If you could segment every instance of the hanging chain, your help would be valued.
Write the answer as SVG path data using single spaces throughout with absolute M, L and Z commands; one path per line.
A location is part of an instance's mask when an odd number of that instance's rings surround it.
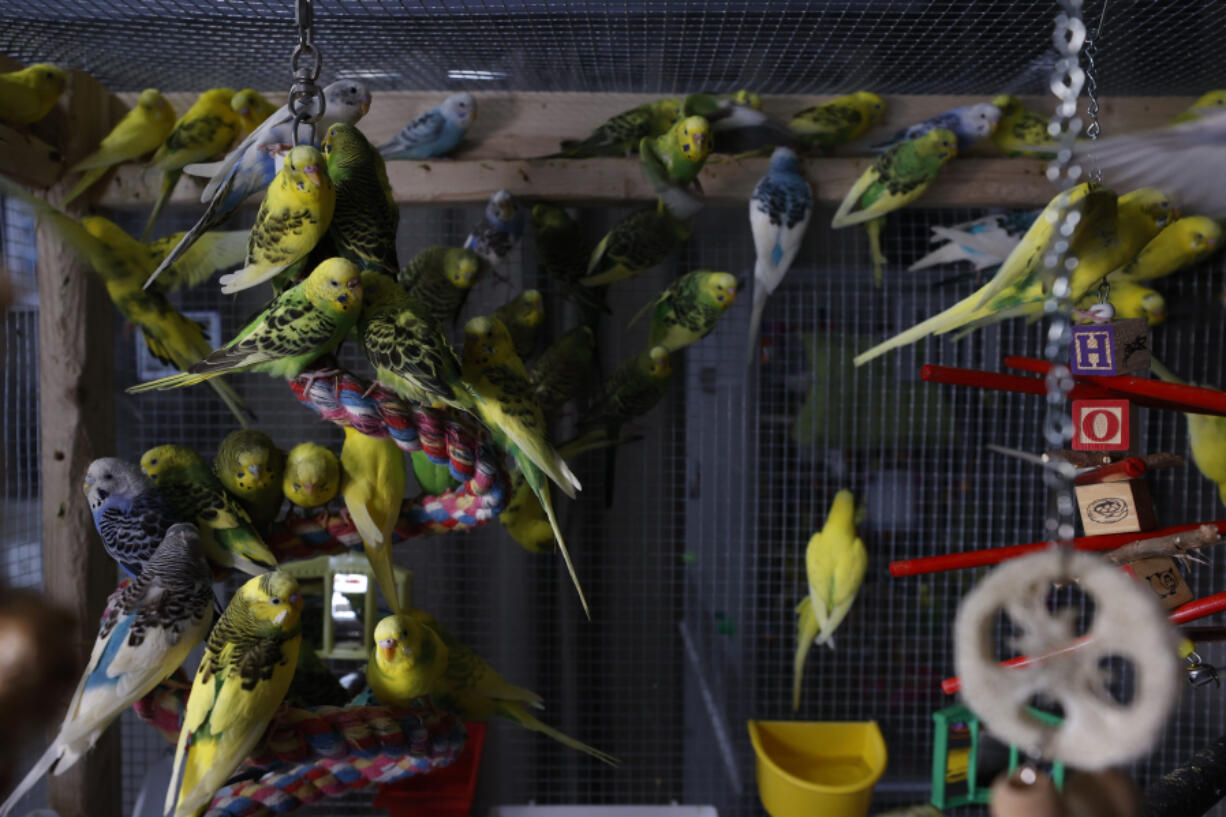
M 1087 114 L 1089 121 L 1086 131 L 1087 138 L 1092 142 L 1098 141 L 1101 131 L 1099 116 L 1100 108 L 1097 96 L 1097 86 L 1095 58 L 1097 57 L 1099 40 L 1102 34 L 1108 0 L 1103 0 L 1103 5 L 1099 20 L 1094 32 L 1086 38 L 1084 52 L 1086 63 L 1086 93 L 1088 101 Z M 1102 175 L 1096 158 L 1092 150 L 1089 155 L 1090 167 L 1088 178 L 1094 182 L 1101 182 Z
M 293 144 L 313 144 L 315 140 L 315 124 L 324 114 L 326 105 L 323 92 L 317 82 L 322 66 L 322 53 L 313 42 L 313 0 L 296 0 L 296 20 L 299 38 L 291 59 L 291 68 L 293 79 L 288 100 L 288 108 L 294 120 L 291 127 Z M 305 140 L 300 139 L 300 128 L 305 125 L 307 136 Z
M 1059 102 L 1049 125 L 1049 134 L 1060 141 L 1060 148 L 1047 169 L 1048 178 L 1063 189 L 1058 206 L 1048 217 L 1053 220 L 1053 236 L 1043 259 L 1048 279 L 1053 281 L 1045 309 L 1052 317 L 1045 345 L 1045 357 L 1051 364 L 1046 381 L 1047 390 L 1044 435 L 1048 447 L 1061 451 L 1072 437 L 1072 424 L 1066 403 L 1073 384 L 1068 365 L 1071 336 L 1070 274 L 1077 262 L 1071 251 L 1071 239 L 1082 215 L 1082 205 L 1069 205 L 1068 188 L 1079 182 L 1083 170 L 1073 154 L 1074 142 L 1083 125 L 1077 111 L 1078 98 L 1085 82 L 1085 74 L 1080 67 L 1079 55 L 1085 40 L 1085 28 L 1080 15 L 1083 0 L 1060 0 L 1063 11 L 1056 17 L 1053 40 L 1060 57 L 1053 68 L 1050 87 Z M 1053 456 L 1046 462 L 1044 481 L 1054 504 L 1045 521 L 1045 536 L 1071 559 L 1076 520 L 1076 509 L 1073 492 L 1074 466 L 1062 458 Z

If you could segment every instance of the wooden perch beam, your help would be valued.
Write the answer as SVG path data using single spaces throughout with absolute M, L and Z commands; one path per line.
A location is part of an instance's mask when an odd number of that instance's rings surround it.
M 398 204 L 481 202 L 500 188 L 519 196 L 569 202 L 605 203 L 652 200 L 653 194 L 635 159 L 564 160 L 531 158 L 555 153 L 561 138 L 582 136 L 606 118 L 651 98 L 628 94 L 510 93 L 477 93 L 479 116 L 463 149 L 453 159 L 424 162 L 389 162 L 389 180 Z M 1046 164 L 1040 160 L 998 158 L 991 145 L 980 145 L 948 166 L 920 203 L 933 206 L 979 206 L 1034 207 L 1046 204 L 1054 193 L 1044 174 Z M 1163 124 L 1188 106 L 1193 99 L 1178 97 L 1103 98 L 1101 118 L 1104 135 L 1132 131 Z M 376 145 L 385 141 L 414 116 L 438 104 L 444 93 L 376 92 L 372 109 L 359 126 Z M 716 156 L 709 160 L 700 178 L 711 202 L 745 202 L 766 168 L 766 158 L 732 160 Z M 806 171 L 823 203 L 836 205 L 872 160 L 860 149 L 860 155 L 807 159 Z M 885 138 L 900 128 L 957 105 L 980 101 L 984 98 L 912 95 L 887 98 L 888 120 L 858 144 L 866 145 Z M 108 208 L 145 208 L 153 201 L 158 179 L 137 166 L 122 167 L 99 203 Z M 767 96 L 763 109 L 784 121 L 797 111 L 831 98 L 827 96 Z M 181 181 L 170 203 L 199 206 L 199 182 Z M 194 94 L 168 94 L 177 111 L 186 110 Z M 1035 110 L 1050 110 L 1048 98 L 1026 99 Z M 278 104 L 284 95 L 268 94 Z
M 1184 531 L 1164 536 L 1138 540 L 1106 553 L 1104 558 L 1116 565 L 1125 565 L 1132 562 L 1162 556 L 1184 556 L 1193 550 L 1220 543 L 1223 539 L 1214 525 L 1202 525 L 1193 531 Z

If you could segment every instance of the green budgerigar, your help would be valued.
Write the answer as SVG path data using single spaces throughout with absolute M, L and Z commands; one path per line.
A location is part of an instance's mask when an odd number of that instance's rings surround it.
M 811 537 L 806 550 L 806 571 L 808 582 L 808 594 L 796 608 L 798 620 L 798 640 L 794 663 L 793 710 L 798 710 L 805 660 L 812 644 L 825 644 L 834 649 L 833 635 L 850 610 L 865 576 L 867 565 L 867 551 L 855 528 L 855 502 L 850 490 L 841 490 L 836 495 L 822 529 Z
M 488 268 L 488 262 L 471 250 L 456 247 L 432 246 L 418 252 L 400 272 L 398 280 L 408 294 L 416 301 L 423 316 L 442 324 L 447 324 L 455 321 L 471 289 Z
M 1060 145 L 1048 133 L 1049 118 L 1029 110 L 1022 102 L 1012 95 L 1000 94 L 991 101 L 1001 110 L 1001 118 L 990 137 L 992 141 L 1001 152 L 1010 157 L 1019 156 L 1047 159 L 1053 158 Z
M 599 292 L 593 292 L 577 283 L 585 276 L 591 251 L 582 226 L 562 207 L 547 203 L 537 203 L 531 209 L 531 228 L 539 269 L 560 286 L 563 293 L 589 314 L 589 321 L 594 320 L 598 311 L 609 312 Z
M 396 248 L 396 236 L 400 214 L 390 189 L 383 157 L 357 128 L 348 123 L 337 123 L 329 126 L 322 148 L 327 163 L 328 175 L 335 188 L 335 207 L 328 231 L 337 254 L 355 263 L 362 272 L 373 270 L 395 277 L 399 271 Z
M 223 439 L 213 463 L 215 473 L 227 491 L 237 499 L 248 513 L 258 530 L 266 531 L 279 512 L 283 501 L 282 482 L 285 469 L 285 455 L 266 433 L 252 429 L 232 431 Z
M 729 273 L 700 270 L 683 275 L 643 308 L 631 323 L 650 310 L 651 320 L 648 347 L 661 346 L 671 352 L 676 352 L 706 337 L 715 327 L 719 319 L 735 301 L 738 293 L 737 279 Z
M 697 178 L 713 147 L 713 139 L 709 122 L 701 116 L 690 116 L 679 120 L 664 134 L 658 137 L 645 137 L 639 144 L 639 156 L 646 169 L 649 180 L 666 177 L 682 188 L 697 184 Z
M 690 226 L 674 216 L 668 208 L 661 205 L 638 209 L 618 221 L 593 250 L 587 264 L 587 275 L 580 281 L 585 287 L 600 286 L 636 277 L 645 271 L 663 262 L 678 245 L 691 236 Z
M 180 374 L 140 384 L 127 390 L 133 392 L 182 387 L 198 383 L 228 372 L 241 371 L 262 372 L 276 377 L 295 378 L 320 356 L 335 350 L 356 322 L 362 307 L 362 290 L 360 274 L 353 263 L 340 258 L 330 258 L 316 267 L 307 278 L 276 297 L 232 340 Z
M 957 154 L 957 136 L 949 129 L 937 128 L 919 137 L 901 142 L 879 155 L 860 177 L 842 201 L 832 220 L 833 229 L 864 223 L 869 234 L 875 284 L 880 285 L 886 259 L 880 250 L 880 231 L 885 215 L 918 199 L 935 179 L 943 166 Z
M 562 151 L 549 158 L 586 158 L 602 156 L 628 156 L 634 152 L 643 138 L 659 136 L 665 133 L 680 114 L 682 101 L 678 98 L 664 98 L 643 104 L 609 118 L 596 127 L 590 135 L 582 140 L 564 140 L 561 144 Z
M 233 568 L 251 574 L 264 573 L 276 567 L 277 561 L 253 525 L 250 517 L 236 499 L 228 494 L 205 460 L 189 448 L 179 445 L 161 445 L 150 449 L 142 455 L 140 467 L 176 509 L 182 519 L 193 521 L 199 526 L 206 556 L 214 566 L 222 569 Z
M 548 427 L 523 364 L 516 354 L 508 330 L 497 318 L 477 317 L 466 323 L 462 375 L 477 396 L 475 409 L 491 432 L 497 445 L 512 457 L 547 513 L 562 555 L 586 613 L 590 618 L 590 611 L 557 521 L 550 495 L 549 479 L 555 482 L 572 499 L 582 486 L 549 440 Z
M 534 387 L 534 396 L 546 417 L 552 416 L 564 405 L 579 394 L 591 373 L 596 344 L 594 331 L 588 325 L 580 325 L 570 330 L 544 351 L 535 363 L 530 374 Z
M 526 360 L 535 352 L 545 316 L 544 311 L 544 302 L 541 292 L 535 289 L 529 289 L 520 293 L 511 300 L 496 309 L 493 315 L 504 323 L 511 335 L 516 353 L 521 359 Z
M 885 102 L 881 97 L 873 93 L 861 91 L 852 94 L 836 97 L 827 102 L 797 112 L 788 123 L 800 146 L 828 151 L 860 138 L 872 127 L 880 123 L 885 116 Z

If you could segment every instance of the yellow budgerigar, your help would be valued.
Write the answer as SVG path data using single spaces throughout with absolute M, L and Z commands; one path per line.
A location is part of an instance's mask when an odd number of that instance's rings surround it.
M 174 809 L 173 817 L 196 817 L 204 813 L 217 791 L 255 747 L 291 685 L 301 643 L 300 615 L 303 604 L 297 581 L 289 574 L 278 571 L 249 579 L 237 592 L 209 635 L 185 709 L 164 810 Z
M 157 149 L 167 138 L 175 122 L 175 110 L 158 90 L 149 87 L 140 93 L 135 106 L 124 115 L 107 136 L 103 138 L 97 150 L 74 165 L 69 172 L 84 174 L 64 201 L 65 205 L 86 191 L 112 167 L 121 163 L 135 160 Z
M 1120 281 L 1136 283 L 1159 279 L 1200 262 L 1218 250 L 1222 235 L 1222 229 L 1216 221 L 1203 216 L 1189 216 L 1170 223 L 1148 242 L 1131 262 L 1111 273 L 1107 278 L 1113 287 Z
M 206 233 L 156 278 L 156 287 L 164 292 L 172 292 L 182 288 L 195 286 L 210 278 L 219 271 L 234 267 L 245 262 L 249 230 L 213 231 Z M 145 244 L 149 255 L 149 263 L 156 268 L 184 236 L 184 232 L 177 232 Z
M 1203 476 L 1217 484 L 1221 501 L 1226 505 L 1226 417 L 1202 414 L 1184 413 L 1188 426 L 1189 446 L 1194 464 Z M 1155 376 L 1164 381 L 1180 384 L 1186 383 L 1157 360 L 1151 358 L 1151 370 Z
M 222 87 L 208 90 L 202 93 L 188 110 L 175 122 L 171 131 L 151 160 L 151 166 L 164 174 L 159 193 L 141 236 L 142 240 L 148 240 L 154 226 L 187 164 L 203 162 L 227 149 L 238 133 L 241 125 L 239 117 L 229 105 L 235 93 L 233 89 Z
M 400 601 L 396 588 L 392 555 L 392 531 L 399 517 L 406 486 L 406 470 L 404 454 L 391 437 L 378 438 L 366 435 L 350 427 L 344 427 L 345 439 L 340 458 L 342 472 L 340 489 L 349 515 L 361 536 L 364 549 L 386 602 L 393 612 L 400 612 Z
M 867 564 L 867 551 L 855 528 L 855 505 L 851 490 L 841 490 L 836 495 L 822 530 L 812 536 L 806 550 L 806 568 L 809 592 L 796 608 L 798 619 L 798 640 L 794 663 L 793 710 L 798 710 L 805 660 L 812 645 L 816 643 L 834 647 L 833 636 L 852 606 L 865 575 Z
M 282 484 L 284 495 L 297 506 L 307 509 L 319 507 L 331 501 L 338 494 L 340 482 L 340 467 L 338 457 L 328 448 L 313 442 L 303 442 L 291 448 L 286 457 L 285 473 Z
M 1173 119 L 1171 124 L 1179 124 L 1196 121 L 1208 115 L 1216 115 L 1226 109 L 1226 89 L 1215 89 L 1205 93 L 1183 112 Z
M 1114 319 L 1118 320 L 1140 318 L 1145 319 L 1149 326 L 1153 327 L 1164 323 L 1167 317 L 1167 311 L 1165 299 L 1162 294 L 1142 284 L 1134 283 L 1128 280 L 1111 280 L 1108 300 L 1114 310 Z M 1101 301 L 1098 289 L 1092 289 L 1075 304 L 1081 318 L 1093 314 L 1089 311 Z
M 46 117 L 67 87 L 69 75 L 64 69 L 52 64 L 40 63 L 16 71 L 0 74 L 0 120 L 11 125 L 26 126 L 33 124 Z
M 246 267 L 221 277 L 222 293 L 238 292 L 271 279 L 308 255 L 329 229 L 335 205 L 335 192 L 322 154 L 312 146 L 299 145 L 289 153 L 281 170 L 269 185 L 250 234 Z
M 236 141 L 242 141 L 255 130 L 277 110 L 277 106 L 253 89 L 248 88 L 235 93 L 231 100 L 231 108 L 238 115 L 240 122 L 240 130 Z

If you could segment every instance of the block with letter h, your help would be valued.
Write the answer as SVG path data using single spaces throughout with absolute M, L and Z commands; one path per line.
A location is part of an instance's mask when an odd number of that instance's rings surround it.
M 1072 327 L 1072 342 L 1070 368 L 1073 375 L 1113 375 L 1124 374 L 1148 368 L 1150 361 L 1149 334 L 1147 322 L 1140 318 L 1123 320 L 1105 324 L 1091 324 Z

